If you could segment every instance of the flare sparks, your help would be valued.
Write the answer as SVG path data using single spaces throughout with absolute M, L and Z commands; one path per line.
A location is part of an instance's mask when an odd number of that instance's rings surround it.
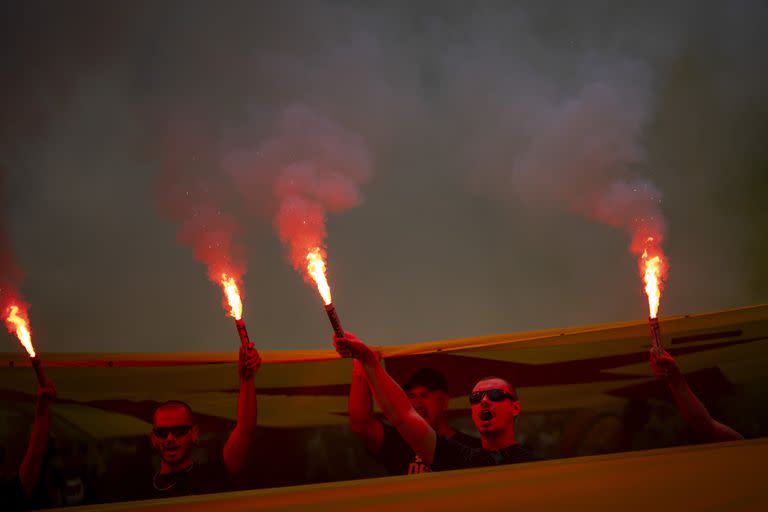
M 332 302 L 330 287 L 327 280 L 326 271 L 326 265 L 323 251 L 318 247 L 310 251 L 306 256 L 307 262 L 307 273 L 315 283 L 318 291 L 324 302 L 326 312 L 333 329 L 337 337 L 344 337 L 344 332 L 335 308 Z
M 663 286 L 663 280 L 665 279 L 667 267 L 666 259 L 661 249 L 655 242 L 654 237 L 648 237 L 642 254 L 639 262 L 644 284 L 644 289 L 648 300 L 649 312 L 649 325 L 652 345 L 653 349 L 660 353 L 664 351 L 661 341 L 660 327 L 658 318 L 658 314 Z
M 229 308 L 229 316 L 234 317 L 236 328 L 242 344 L 248 346 L 250 343 L 246 327 L 242 318 L 243 307 L 240 292 L 235 278 L 223 272 L 220 282 Z
M 11 303 L 7 309 L 7 313 L 5 317 L 5 322 L 9 331 L 16 336 L 29 355 L 31 363 L 36 375 L 38 381 L 41 386 L 49 385 L 49 381 L 43 370 L 40 358 L 36 353 L 33 346 L 32 341 L 30 325 L 28 314 L 25 308 L 15 303 Z

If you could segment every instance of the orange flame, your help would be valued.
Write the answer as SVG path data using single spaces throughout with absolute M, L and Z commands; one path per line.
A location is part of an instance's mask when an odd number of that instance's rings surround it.
M 318 247 L 309 252 L 306 257 L 307 261 L 307 270 L 309 274 L 315 282 L 318 290 L 326 305 L 330 305 L 332 301 L 330 288 L 326 276 L 326 265 L 320 248 Z
M 221 284 L 230 308 L 229 315 L 239 321 L 242 317 L 242 309 L 243 309 L 241 297 L 239 291 L 235 278 L 222 273 Z
M 31 340 L 31 335 L 29 327 L 29 323 L 26 317 L 26 312 L 22 310 L 22 314 L 18 315 L 20 307 L 14 304 L 8 308 L 9 313 L 5 320 L 8 328 L 10 332 L 15 333 L 17 337 L 28 353 L 31 358 L 36 356 Z
M 641 256 L 640 266 L 645 286 L 645 292 L 648 298 L 649 310 L 650 318 L 656 318 L 659 310 L 662 285 L 662 281 L 664 277 L 665 263 L 660 249 L 656 248 L 656 252 L 653 256 L 649 255 L 649 247 L 645 248 Z M 648 237 L 647 242 L 648 246 L 652 245 L 654 241 L 653 237 Z

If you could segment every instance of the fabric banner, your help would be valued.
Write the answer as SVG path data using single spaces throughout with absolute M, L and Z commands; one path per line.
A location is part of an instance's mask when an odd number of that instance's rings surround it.
M 433 367 L 445 373 L 449 386 L 451 419 L 458 429 L 477 434 L 468 415 L 468 393 L 479 378 L 491 375 L 505 378 L 517 386 L 523 409 L 517 427 L 519 438 L 545 459 L 674 446 L 692 441 L 663 385 L 651 376 L 648 359 L 649 342 L 647 322 L 628 322 L 474 338 L 376 347 L 382 354 L 388 372 L 401 384 L 418 368 Z M 64 486 L 51 495 L 39 498 L 41 506 L 121 498 L 94 490 L 109 480 L 120 480 L 115 468 L 126 469 L 132 461 L 152 459 L 146 440 L 155 406 L 168 399 L 183 400 L 193 408 L 204 439 L 201 450 L 221 442 L 233 427 L 237 406 L 236 340 L 233 333 L 233 353 L 117 354 L 41 354 L 44 363 L 59 392 L 52 428 L 57 448 L 49 463 L 51 486 Z M 347 406 L 352 364 L 330 350 L 262 351 L 263 364 L 255 379 L 258 402 L 258 437 L 243 488 L 266 487 L 379 476 L 384 472 L 368 457 L 348 427 Z M 684 373 L 690 385 L 714 417 L 749 437 L 765 436 L 768 431 L 768 371 L 768 305 L 721 312 L 661 319 L 662 341 Z M 2 469 L 7 471 L 20 461 L 33 410 L 36 382 L 28 360 L 20 353 L 0 355 L 0 409 L 4 446 Z M 74 497 L 64 481 L 75 473 L 84 486 Z M 281 461 L 271 467 L 262 461 Z
M 410 510 L 448 512 L 478 509 L 499 510 L 521 509 L 536 510 L 613 510 L 645 512 L 651 510 L 751 512 L 768 509 L 768 489 L 763 482 L 762 471 L 768 452 L 768 440 L 755 440 L 599 456 L 537 463 L 466 470 L 275 489 L 83 507 L 77 507 L 81 512 L 115 512 L 128 510 L 144 512 L 262 511 L 310 510 L 315 511 L 355 511 Z

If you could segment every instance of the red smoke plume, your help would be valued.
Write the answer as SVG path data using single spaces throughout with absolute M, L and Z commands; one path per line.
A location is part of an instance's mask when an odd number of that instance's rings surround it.
M 223 179 L 215 175 L 216 163 L 207 153 L 211 148 L 212 142 L 200 134 L 177 126 L 170 134 L 169 141 L 164 149 L 165 159 L 163 171 L 157 184 L 156 197 L 159 209 L 178 224 L 177 241 L 192 248 L 194 259 L 206 264 L 209 279 L 222 287 L 222 274 L 234 278 L 238 285 L 245 270 L 244 252 L 236 237 L 239 227 L 236 217 L 226 212 L 231 211 L 234 194 L 226 189 Z M 222 304 L 229 312 L 230 306 L 224 295 Z
M 5 215 L 0 215 L 0 319 L 4 321 L 9 332 L 16 335 L 17 326 L 8 320 L 12 305 L 16 307 L 14 316 L 22 319 L 26 322 L 27 330 L 31 333 L 28 316 L 29 304 L 22 300 L 19 290 L 24 275 L 14 258 L 5 222 Z M 7 198 L 5 169 L 0 166 L 0 199 L 4 200 Z
M 328 212 L 340 212 L 355 206 L 361 202 L 359 187 L 370 178 L 371 166 L 368 153 L 362 139 L 329 119 L 306 107 L 295 105 L 283 111 L 270 137 L 251 152 L 239 152 L 230 159 L 228 171 L 248 204 L 264 204 L 267 199 L 273 206 L 272 217 L 279 237 L 288 250 L 289 261 L 311 283 L 310 277 L 306 274 L 307 254 L 318 247 L 325 259 L 326 216 Z M 262 196 L 265 185 L 272 193 L 271 199 Z

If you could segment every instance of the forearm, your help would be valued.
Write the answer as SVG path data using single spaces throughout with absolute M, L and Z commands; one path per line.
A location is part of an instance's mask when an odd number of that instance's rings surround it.
M 413 409 L 407 396 L 403 390 L 385 370 L 378 360 L 373 359 L 370 361 L 366 361 L 363 366 L 367 380 L 379 406 L 387 418 L 396 426 L 403 418 L 407 418 L 409 414 Z
M 704 405 L 693 392 L 682 375 L 676 375 L 671 377 L 667 381 L 667 385 L 672 394 L 678 409 L 684 420 L 698 437 L 708 441 L 712 436 L 714 428 L 716 423 L 713 419 Z
M 241 379 L 238 401 L 237 423 L 224 448 L 224 459 L 230 473 L 237 473 L 242 468 L 255 433 L 257 421 L 257 402 L 253 378 L 248 379 Z
M 423 459 L 425 463 L 430 464 L 433 459 L 436 442 L 436 433 L 427 423 L 413 408 L 407 396 L 400 386 L 391 378 L 378 361 L 374 357 L 373 361 L 366 361 L 364 365 L 367 378 L 374 396 L 381 409 L 413 451 Z
M 237 426 L 242 428 L 245 432 L 251 434 L 255 432 L 257 421 L 257 401 L 253 377 L 250 379 L 241 379 L 238 403 L 238 411 Z
M 375 421 L 372 396 L 364 368 L 359 361 L 353 359 L 353 368 L 348 405 L 349 411 L 350 427 L 357 433 L 361 432 L 369 422 Z
M 44 456 L 46 451 L 49 429 L 50 416 L 47 404 L 37 409 L 33 425 L 27 450 L 19 470 L 19 478 L 24 489 L 27 495 L 31 495 L 38 480 L 40 473 Z

